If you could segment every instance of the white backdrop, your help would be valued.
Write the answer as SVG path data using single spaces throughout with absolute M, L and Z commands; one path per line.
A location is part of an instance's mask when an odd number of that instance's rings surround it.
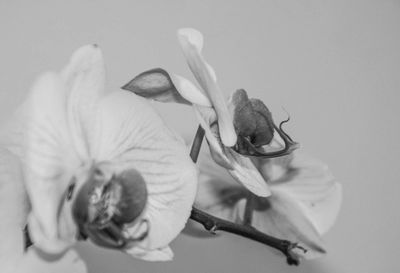
M 226 234 L 217 239 L 201 239 L 180 235 L 172 244 L 176 259 L 171 263 L 145 263 L 114 252 L 99 249 L 84 243 L 78 248 L 86 260 L 91 273 L 118 272 L 316 272 L 399 272 L 400 221 L 397 210 L 400 206 L 399 130 L 400 52 L 400 1 L 369 1 L 270 0 L 264 1 L 65 1 L 12 1 L 0 0 L 0 122 L 5 121 L 12 110 L 22 99 L 38 74 L 49 69 L 59 69 L 65 64 L 73 50 L 86 43 L 98 43 L 103 50 L 107 64 L 109 88 L 118 88 L 140 72 L 153 67 L 162 67 L 191 78 L 175 37 L 176 28 L 190 26 L 198 29 L 205 34 L 205 56 L 217 71 L 220 84 L 226 94 L 238 88 L 244 88 L 254 97 L 261 97 L 271 109 L 278 120 L 286 117 L 282 105 L 290 112 L 292 120 L 287 127 L 289 132 L 306 150 L 327 162 L 344 187 L 344 203 L 336 225 L 325 238 L 329 254 L 323 259 L 307 262 L 296 268 L 285 265 L 284 259 L 275 255 L 267 248 L 257 243 Z M 156 104 L 157 108 L 174 129 L 186 134 L 193 134 L 197 126 L 191 110 L 182 106 Z

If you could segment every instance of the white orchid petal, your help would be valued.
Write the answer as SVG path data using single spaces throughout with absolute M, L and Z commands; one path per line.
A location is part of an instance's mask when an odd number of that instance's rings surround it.
M 272 187 L 289 193 L 299 200 L 303 211 L 321 234 L 323 234 L 329 230 L 334 223 L 338 214 L 340 208 L 342 196 L 341 185 L 335 179 L 327 166 L 322 162 L 312 157 L 301 153 L 295 152 L 291 160 L 276 162 L 284 168 L 285 172 L 276 179 L 277 183 L 274 183 Z
M 60 235 L 59 232 L 59 213 L 71 175 L 75 166 L 79 165 L 79 161 L 72 147 L 70 136 L 66 120 L 66 95 L 65 86 L 61 78 L 57 74 L 49 73 L 42 76 L 34 86 L 27 103 L 28 118 L 20 145 L 25 152 L 23 156 L 26 188 L 30 198 L 32 209 L 32 213 L 38 224 L 38 228 L 34 230 L 44 234 L 32 234 L 32 237 L 37 238 L 43 236 L 47 238 L 46 240 L 58 240 Z M 73 223 L 69 222 L 68 227 L 73 228 Z
M 199 156 L 198 165 L 200 169 L 199 178 L 199 185 L 196 196 L 195 206 L 211 214 L 224 219 L 231 220 L 235 217 L 234 210 L 235 204 L 241 199 L 247 197 L 247 190 L 236 182 L 230 174 L 222 167 L 212 160 L 210 158 L 210 153 L 206 150 L 202 150 Z
M 179 41 L 188 64 L 192 72 L 202 88 L 207 94 L 213 105 L 218 117 L 218 121 L 221 138 L 224 145 L 230 147 L 235 146 L 237 138 L 233 125 L 233 122 L 231 114 L 228 109 L 225 99 L 216 81 L 216 76 L 214 71 L 208 63 L 204 59 L 201 53 L 203 39 L 201 33 L 193 29 L 182 29 L 178 31 L 178 39 Z
M 303 213 L 297 201 L 289 194 L 283 191 L 277 190 L 272 188 L 272 195 L 266 199 L 268 204 L 264 210 L 260 209 L 253 212 L 252 225 L 259 230 L 269 235 L 282 239 L 288 240 L 292 242 L 298 242 L 299 245 L 307 249 L 307 253 L 297 252 L 307 259 L 312 259 L 320 256 L 326 253 L 320 235 L 313 225 Z M 242 222 L 245 208 L 246 200 L 241 200 L 237 205 L 237 217 L 235 221 Z
M 202 33 L 199 31 L 195 29 L 191 28 L 182 28 L 177 31 L 177 36 L 180 43 L 181 44 L 188 42 L 194 46 L 198 51 L 202 51 L 204 43 L 204 39 Z
M 30 247 L 19 263 L 18 267 L 15 272 L 18 273 L 39 272 L 44 273 L 55 273 L 53 272 L 61 273 L 66 272 L 86 273 L 87 269 L 85 263 L 79 256 L 76 250 L 70 249 L 64 254 L 60 257 L 45 257 L 40 254 L 34 247 Z
M 193 108 L 198 121 L 200 125 L 205 131 L 205 135 L 207 140 L 210 147 L 211 155 L 214 160 L 220 165 L 228 169 L 232 169 L 231 163 L 225 154 L 220 140 L 217 132 L 215 132 L 211 129 L 210 124 L 213 124 L 217 119 L 214 109 L 207 107 L 203 107 L 195 105 L 194 104 Z
M 3 272 L 12 272 L 24 252 L 24 240 L 22 231 L 26 222 L 26 218 L 28 213 L 28 199 L 23 184 L 21 164 L 18 159 L 5 149 L 1 149 L 0 154 L 0 233 L 2 237 L 0 245 L 0 264 Z
M 194 199 L 197 185 L 197 172 L 189 156 L 189 152 L 182 139 L 167 128 L 157 114 L 145 99 L 129 92 L 117 91 L 105 97 L 99 104 L 99 121 L 101 121 L 96 128 L 96 153 L 92 155 L 99 161 L 110 161 L 115 167 L 115 173 L 132 168 L 139 171 L 146 183 L 148 194 L 148 200 L 143 217 L 149 221 L 149 235 L 137 246 L 152 250 L 168 245 L 179 233 L 183 228 L 189 216 Z
M 217 144 L 219 142 L 219 146 L 222 151 L 220 158 L 226 159 L 226 163 L 222 163 L 213 157 L 214 161 L 219 165 L 225 168 L 229 173 L 237 182 L 241 184 L 255 195 L 265 197 L 270 195 L 269 187 L 263 178 L 250 159 L 239 154 L 235 152 L 231 149 L 223 147 L 220 143 L 216 137 Z M 213 148 L 210 144 L 210 149 L 211 153 Z M 224 166 L 225 164 L 229 166 L 229 169 Z M 210 172 L 211 171 L 216 168 L 210 168 Z M 209 171 L 203 170 L 207 173 Z M 211 160 L 210 156 L 208 160 Z
M 193 104 L 195 104 L 203 106 L 211 107 L 212 105 L 210 101 L 207 96 L 204 95 L 193 83 L 187 79 L 179 75 L 174 74 L 170 74 L 171 79 L 175 87 L 182 97 L 184 98 Z
M 61 74 L 67 89 L 68 103 L 67 101 L 68 124 L 71 130 L 75 147 L 81 158 L 88 158 L 90 153 L 90 146 L 94 138 L 93 134 L 95 110 L 97 102 L 105 93 L 105 69 L 103 57 L 100 48 L 96 45 L 88 45 L 78 49 L 74 52 L 68 65 L 63 70 Z
M 262 197 L 266 197 L 272 194 L 271 193 L 268 185 L 262 176 L 256 168 L 250 158 L 241 155 L 230 149 L 225 148 L 225 153 L 231 163 L 233 169 L 227 171 L 239 182 L 243 185 L 250 191 L 256 195 Z
M 145 249 L 138 247 L 134 247 L 130 249 L 126 250 L 126 252 L 136 258 L 138 258 L 147 261 L 170 261 L 173 259 L 174 255 L 170 247 L 168 245 L 167 247 L 155 249 L 156 250 L 151 250 Z

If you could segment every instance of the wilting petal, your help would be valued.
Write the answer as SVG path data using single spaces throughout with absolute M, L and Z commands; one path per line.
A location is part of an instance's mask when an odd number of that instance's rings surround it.
M 0 263 L 2 272 L 12 272 L 18 261 L 22 256 L 24 252 L 24 240 L 22 231 L 26 222 L 26 218 L 28 213 L 28 199 L 23 184 L 22 172 L 21 165 L 18 159 L 5 149 L 1 149 L 0 154 L 0 233 L 2 237 L 0 245 Z
M 31 247 L 20 261 L 17 268 L 16 273 L 25 273 L 34 272 L 47 273 L 51 273 L 58 272 L 56 273 L 68 272 L 85 273 L 87 272 L 86 265 L 75 250 L 70 249 L 60 257 L 59 256 L 55 257 L 48 256 L 46 257 L 36 249 L 33 247 Z
M 213 105 L 218 117 L 218 121 L 221 138 L 224 145 L 230 147 L 235 146 L 237 137 L 233 125 L 232 117 L 229 111 L 222 93 L 217 83 L 215 73 L 209 64 L 204 59 L 201 53 L 203 42 L 202 34 L 194 29 L 180 29 L 178 32 L 178 39 L 189 66 L 192 72 L 202 88 L 207 94 Z
M 338 214 L 340 208 L 342 197 L 341 185 L 335 179 L 326 164 L 310 156 L 299 153 L 294 153 L 292 159 L 291 157 L 281 160 L 272 160 L 275 172 L 272 188 L 289 193 L 302 204 L 300 207 L 303 212 L 313 224 L 320 234 L 323 234 L 329 230 L 334 223 Z
M 179 233 L 183 228 L 189 216 L 194 199 L 197 185 L 197 172 L 182 139 L 167 128 L 145 99 L 128 92 L 117 91 L 104 98 L 99 105 L 99 122 L 96 128 L 96 134 L 97 138 L 94 144 L 95 149 L 92 156 L 98 161 L 110 161 L 114 166 L 117 173 L 132 168 L 136 169 L 142 176 L 146 183 L 148 195 L 148 202 L 142 217 L 148 221 L 150 227 L 148 236 L 136 246 L 145 249 L 154 250 L 166 247 Z
M 211 107 L 211 104 L 209 100 L 192 82 L 183 77 L 178 75 L 170 74 L 166 71 L 160 68 L 157 68 L 141 73 L 128 83 L 121 88 L 133 92 L 136 94 L 143 97 L 161 102 L 173 102 L 187 104 L 191 105 L 192 104 L 207 106 Z

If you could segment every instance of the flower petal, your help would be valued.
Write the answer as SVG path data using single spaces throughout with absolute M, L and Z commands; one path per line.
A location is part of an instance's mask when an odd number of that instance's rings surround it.
M 234 219 L 235 215 L 236 215 L 234 209 L 237 202 L 247 196 L 247 190 L 236 182 L 224 168 L 218 165 L 212 160 L 211 161 L 209 152 L 203 149 L 199 156 L 198 163 L 200 169 L 199 178 L 199 185 L 196 196 L 195 206 L 202 209 L 215 216 L 230 220 Z
M 51 273 L 56 272 L 60 273 L 65 272 L 69 272 L 86 273 L 87 269 L 84 261 L 80 258 L 75 250 L 71 249 L 64 253 L 63 253 L 61 257 L 57 256 L 58 257 L 45 256 L 32 246 L 27 252 L 19 263 L 16 272 L 19 273 L 37 272 L 46 273 Z
M 153 250 L 166 247 L 179 233 L 183 228 L 189 216 L 194 199 L 197 185 L 197 172 L 189 156 L 189 152 L 182 139 L 166 127 L 160 118 L 146 100 L 128 92 L 117 91 L 104 98 L 99 105 L 99 122 L 96 131 L 97 138 L 93 157 L 98 161 L 107 161 L 112 162 L 117 173 L 133 168 L 140 172 L 146 183 L 148 194 L 148 202 L 142 217 L 148 221 L 150 228 L 148 236 L 136 246 L 144 249 Z
M 28 119 L 23 130 L 23 137 L 20 144 L 25 152 L 23 157 L 26 188 L 31 202 L 32 210 L 30 220 L 34 220 L 36 227 L 31 235 L 33 240 L 45 237 L 47 242 L 60 240 L 65 234 L 60 234 L 59 226 L 60 220 L 68 234 L 74 231 L 74 225 L 70 216 L 62 208 L 62 202 L 65 198 L 66 191 L 74 169 L 80 162 L 72 147 L 65 110 L 66 106 L 66 91 L 62 80 L 57 74 L 49 73 L 44 75 L 37 81 L 27 102 Z M 47 248 L 45 246 L 38 243 L 39 247 Z
M 190 81 L 183 77 L 178 75 L 170 74 L 166 71 L 160 68 L 155 68 L 141 73 L 128 83 L 121 88 L 133 92 L 136 94 L 143 97 L 161 102 L 174 102 L 186 104 L 197 104 L 205 106 L 211 106 L 209 99 Z
M 264 179 L 254 165 L 250 158 L 245 157 L 237 153 L 231 149 L 224 147 L 220 144 L 221 154 L 217 151 L 213 150 L 213 148 L 210 143 L 210 150 L 211 156 L 213 152 L 221 156 L 219 158 L 226 158 L 228 163 L 231 168 L 225 168 L 235 180 L 241 184 L 255 195 L 265 197 L 270 195 L 270 191 L 268 186 Z M 217 162 L 220 166 L 225 167 L 224 164 L 219 163 L 217 159 L 213 161 Z M 211 160 L 210 156 L 207 160 Z M 216 157 L 213 155 L 213 159 Z M 208 170 L 203 170 L 206 172 Z M 220 170 L 223 171 L 223 169 Z
M 71 131 L 71 135 L 76 149 L 81 158 L 87 159 L 89 157 L 91 144 L 95 137 L 93 134 L 95 110 L 97 102 L 102 96 L 106 94 L 105 87 L 105 69 L 103 57 L 100 48 L 96 45 L 88 45 L 78 49 L 74 52 L 68 65 L 62 70 L 61 75 L 67 89 L 67 110 L 68 125 Z
M 209 125 L 216 123 L 217 119 L 216 114 L 213 108 L 194 105 L 193 108 L 198 121 L 199 121 L 200 125 L 205 131 L 205 135 L 209 145 L 212 158 L 220 165 L 228 169 L 232 169 L 233 168 L 229 160 L 225 154 L 223 148 L 218 132 L 218 130 L 213 130 Z
M 104 91 L 104 65 L 101 50 L 97 46 L 92 45 L 79 48 L 73 55 L 69 63 L 60 74 L 48 73 L 41 77 L 35 85 L 23 108 L 25 112 L 22 131 L 23 136 L 20 141 L 20 145 L 25 153 L 20 155 L 24 158 L 24 170 L 27 190 L 32 204 L 32 212 L 29 218 L 29 227 L 33 241 L 40 249 L 53 253 L 62 251 L 75 241 L 76 227 L 71 215 L 69 203 L 65 204 L 67 190 L 75 172 L 82 163 L 90 159 L 90 149 L 93 138 L 94 127 L 95 123 L 96 103 Z
M 148 261 L 170 261 L 172 260 L 174 255 L 170 247 L 168 246 L 166 247 L 153 250 L 144 249 L 139 247 L 135 247 L 127 250 L 126 252 L 136 258 L 137 258 Z
M 314 158 L 304 154 L 295 152 L 292 157 L 286 160 L 276 161 L 272 161 L 275 165 L 275 173 L 278 174 L 279 165 L 284 171 L 274 179 L 273 188 L 290 193 L 294 198 L 300 202 L 304 214 L 308 217 L 320 234 L 323 234 L 331 228 L 335 221 L 340 208 L 342 197 L 341 185 L 336 181 L 328 167 L 320 161 Z
M 5 149 L 1 148 L 0 152 L 0 233 L 2 236 L 0 247 L 0 264 L 3 272 L 13 272 L 13 268 L 17 265 L 18 261 L 24 252 L 24 239 L 22 231 L 26 222 L 26 218 L 28 213 L 28 199 L 23 185 L 23 181 L 21 165 L 18 159 Z
M 218 117 L 221 139 L 225 146 L 231 147 L 236 144 L 237 137 L 234 129 L 232 117 L 229 111 L 222 93 L 217 83 L 215 73 L 209 64 L 204 59 L 201 53 L 203 42 L 202 34 L 198 30 L 186 28 L 188 29 L 180 29 L 178 32 L 178 39 L 179 41 L 188 64 L 192 72 L 202 88 L 207 94 L 213 105 Z
M 193 104 L 199 105 L 202 106 L 210 107 L 213 105 L 212 104 L 208 98 L 208 97 L 203 94 L 192 82 L 185 78 L 179 75 L 173 74 L 171 74 L 171 79 L 175 87 L 182 96 Z

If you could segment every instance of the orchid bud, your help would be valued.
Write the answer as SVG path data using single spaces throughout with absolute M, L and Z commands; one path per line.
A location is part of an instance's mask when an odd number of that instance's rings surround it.
M 73 208 L 73 215 L 76 222 L 83 237 L 88 237 L 95 243 L 102 246 L 113 248 L 118 248 L 123 247 L 125 243 L 122 233 L 123 225 L 133 223 L 141 214 L 145 207 L 147 199 L 147 190 L 145 182 L 143 178 L 137 170 L 130 169 L 116 175 L 109 173 L 107 169 L 103 169 L 102 166 L 96 166 L 91 171 L 89 178 L 81 188 L 75 200 Z
M 236 133 L 238 137 L 234 150 L 243 155 L 271 158 L 288 154 L 295 150 L 298 146 L 282 129 L 274 124 L 271 113 L 265 104 L 261 100 L 252 98 L 249 99 L 245 90 L 243 89 L 239 89 L 233 93 L 231 100 L 231 104 L 233 107 L 234 117 L 234 121 L 233 121 Z M 269 151 L 264 147 L 270 145 L 274 137 L 275 130 L 284 143 L 284 148 L 280 150 Z
M 256 147 L 260 147 L 260 146 L 269 144 L 272 140 L 274 136 L 274 124 L 272 119 L 272 115 L 267 107 L 261 100 L 252 98 L 250 100 L 252 107 L 254 111 L 254 115 L 256 123 L 256 129 L 251 137 L 251 141 Z
M 271 113 L 262 101 L 257 99 L 249 99 L 245 90 L 244 89 L 240 89 L 233 93 L 231 101 L 234 107 L 234 124 L 236 132 L 239 137 L 246 138 L 256 147 L 269 144 L 273 137 L 274 129 L 272 117 Z

